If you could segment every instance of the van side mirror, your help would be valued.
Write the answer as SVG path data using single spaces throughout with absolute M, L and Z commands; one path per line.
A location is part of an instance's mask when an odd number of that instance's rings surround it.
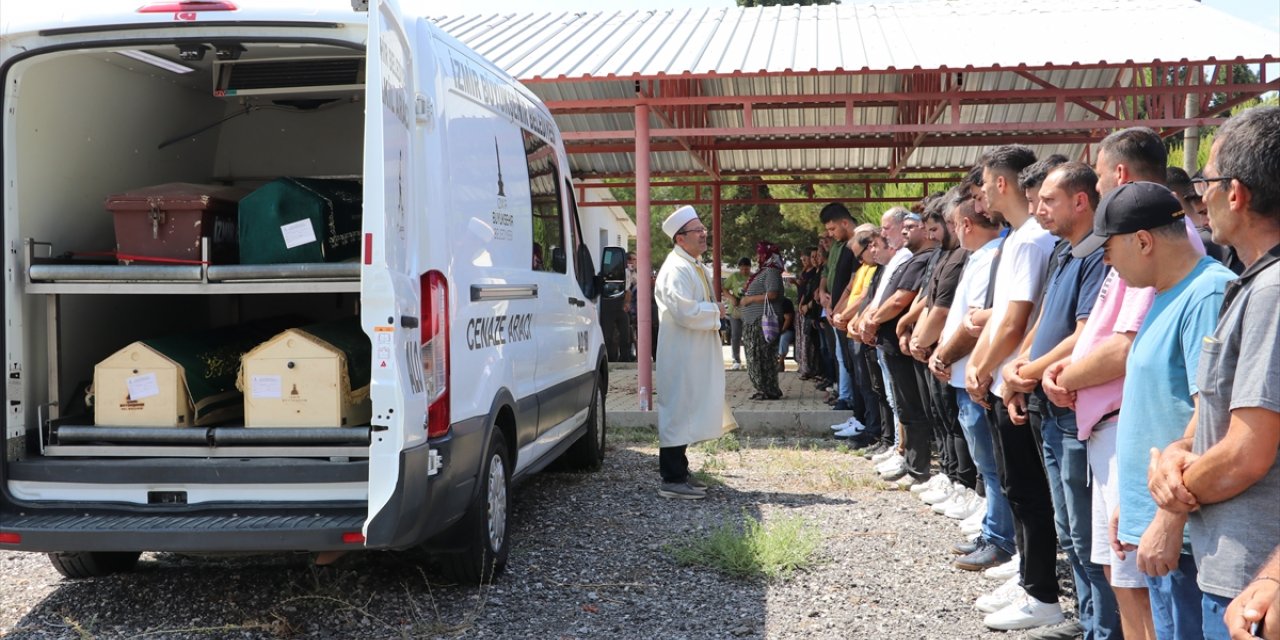
M 603 255 L 601 261 L 600 275 L 607 281 L 620 281 L 625 280 L 626 256 L 626 252 L 622 247 L 610 247 L 602 248 Z

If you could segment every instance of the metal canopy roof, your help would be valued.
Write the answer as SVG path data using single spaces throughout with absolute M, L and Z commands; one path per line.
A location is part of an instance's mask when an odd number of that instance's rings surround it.
M 647 106 L 653 175 L 709 175 L 846 172 L 870 173 L 960 169 L 971 165 L 985 147 L 1006 142 L 1028 143 L 1039 153 L 1086 157 L 1088 145 L 1115 128 L 1142 124 L 1170 135 L 1186 127 L 1220 123 L 1219 115 L 1238 102 L 1280 87 L 1280 79 L 1216 88 L 1220 99 L 1211 103 L 1208 83 L 1229 82 L 1229 65 L 1274 62 L 1280 57 L 1280 35 L 1188 0 L 910 0 L 895 2 L 851 2 L 842 5 L 437 17 L 440 27 L 520 79 L 548 104 L 564 135 L 575 174 L 580 177 L 634 176 L 636 107 Z M 1187 66 L 1190 79 L 1169 77 L 1170 67 Z

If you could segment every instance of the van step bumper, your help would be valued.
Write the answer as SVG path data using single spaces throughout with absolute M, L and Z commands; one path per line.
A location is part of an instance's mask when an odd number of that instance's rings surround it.
M 330 508 L 261 515 L 243 511 L 214 513 L 168 514 L 92 513 L 65 511 L 38 513 L 0 510 L 0 533 L 20 535 L 18 543 L 0 542 L 0 550 L 50 551 L 166 551 L 205 552 L 238 551 L 310 551 L 364 548 L 361 542 L 343 544 L 343 533 L 360 533 L 367 513 L 363 508 L 338 509 Z M 4 536 L 1 540 L 10 540 L 13 536 Z

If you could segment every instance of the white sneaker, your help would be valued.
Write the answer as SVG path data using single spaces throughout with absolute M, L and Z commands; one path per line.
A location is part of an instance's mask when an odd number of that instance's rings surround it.
M 966 488 L 959 486 L 953 488 L 951 495 L 946 499 L 940 502 L 935 503 L 931 506 L 931 510 L 936 514 L 943 515 L 955 505 L 967 500 Z
M 930 478 L 927 482 L 913 486 L 911 490 L 913 493 L 920 494 L 936 488 L 941 487 L 946 480 L 945 476 L 941 474 L 936 474 Z
M 1002 610 L 1010 604 L 1026 595 L 1019 582 L 1018 577 L 1014 577 L 1007 580 L 993 591 L 978 598 L 974 606 L 977 610 L 986 613 L 992 613 Z
M 902 456 L 895 453 L 894 455 L 884 460 L 875 467 L 876 473 L 882 473 L 893 470 L 905 465 L 905 457 Z
M 862 433 L 866 427 L 854 418 L 850 418 L 848 426 L 833 435 L 837 438 L 852 438 Z
M 967 519 L 962 522 L 960 528 L 961 533 L 965 535 L 976 535 L 981 533 L 983 529 L 983 520 L 981 519 L 974 521 Z
M 729 370 L 734 371 L 743 370 L 744 368 L 743 364 L 737 361 L 733 362 L 729 368 Z
M 932 505 L 944 502 L 950 499 L 955 490 L 949 481 L 947 483 L 938 487 L 933 490 L 924 492 L 920 495 L 920 499 L 927 505 Z
M 871 461 L 875 464 L 879 464 L 898 454 L 896 449 L 892 447 L 876 455 L 872 456 Z
M 983 575 L 988 578 L 995 580 L 1005 580 L 1018 577 L 1020 565 L 1020 555 L 1015 553 L 1009 561 L 1001 565 L 989 568 L 983 571 Z
M 904 460 L 896 466 L 888 469 L 887 469 L 879 474 L 880 479 L 890 482 L 897 480 L 909 471 Z
M 1059 602 L 1044 603 L 1027 594 L 1017 601 L 1010 604 L 1006 607 L 985 617 L 984 625 L 992 629 L 1001 630 L 1018 630 L 1049 626 L 1063 621 L 1064 617 Z
M 952 506 L 943 515 L 951 519 L 958 520 L 963 520 L 975 513 L 982 500 L 972 490 L 968 490 L 966 496 L 965 500 Z

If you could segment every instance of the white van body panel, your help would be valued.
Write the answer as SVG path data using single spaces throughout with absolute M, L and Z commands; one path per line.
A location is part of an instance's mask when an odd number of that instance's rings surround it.
M 1 187 L 8 284 L 4 289 L 7 411 L 0 462 L 0 520 L 11 504 L 48 509 L 130 505 L 161 510 L 167 495 L 181 495 L 184 505 L 284 504 L 294 511 L 332 503 L 360 503 L 369 547 L 405 546 L 441 519 L 458 520 L 457 505 L 470 502 L 480 481 L 478 461 L 493 432 L 509 438 L 514 476 L 539 470 L 584 432 L 596 388 L 603 384 L 603 345 L 595 303 L 585 292 L 595 267 L 575 249 L 584 243 L 560 135 L 549 111 L 530 91 L 396 0 L 370 0 L 368 13 L 353 11 L 349 0 L 232 0 L 236 10 L 140 13 L 139 6 L 73 0 L 55 5 L 10 4 L 0 14 L 0 68 L 5 74 Z M 181 481 L 141 481 L 115 467 L 109 445 L 90 450 L 109 471 L 96 482 L 41 468 L 48 423 L 74 394 L 70 382 L 118 339 L 151 335 L 191 318 L 216 327 L 236 320 L 243 309 L 237 295 L 259 315 L 323 306 L 329 295 L 355 308 L 372 347 L 370 390 L 373 414 L 367 451 L 316 447 L 315 465 L 364 462 L 368 481 L 353 482 L 349 470 L 322 481 L 205 481 L 200 474 L 236 459 L 224 448 Z M 110 215 L 101 212 L 104 195 L 143 185 L 175 181 L 258 185 L 274 176 L 332 177 L 363 180 L 362 246 L 358 282 L 271 296 L 267 288 L 191 288 L 128 284 L 33 287 L 26 271 L 27 239 L 50 242 L 60 250 L 99 246 L 112 235 Z M 231 97 L 120 54 L 147 48 L 178 59 L 175 44 L 229 40 L 250 44 L 250 55 L 364 57 L 364 90 L 307 113 L 273 105 L 287 90 Z M 449 433 L 429 440 L 422 326 L 426 277 L 438 273 L 447 284 Z M 335 548 L 318 535 L 267 540 L 246 529 L 234 544 L 245 549 L 261 538 L 265 548 Z M 86 537 L 57 531 L 23 548 L 55 551 Z M 548 224 L 561 230 L 542 250 L 540 270 L 533 248 Z M 180 447 L 155 448 L 157 460 L 181 460 Z M 264 456 L 308 457 L 279 445 Z M 211 544 L 195 535 L 181 543 L 192 549 Z M 91 545 L 129 547 L 124 536 Z M 8 474 L 20 462 L 30 467 L 20 479 Z M 259 464 L 251 469 L 256 479 L 272 473 Z M 111 158 L 94 165 L 78 157 Z M 72 223 L 55 212 L 77 212 Z

